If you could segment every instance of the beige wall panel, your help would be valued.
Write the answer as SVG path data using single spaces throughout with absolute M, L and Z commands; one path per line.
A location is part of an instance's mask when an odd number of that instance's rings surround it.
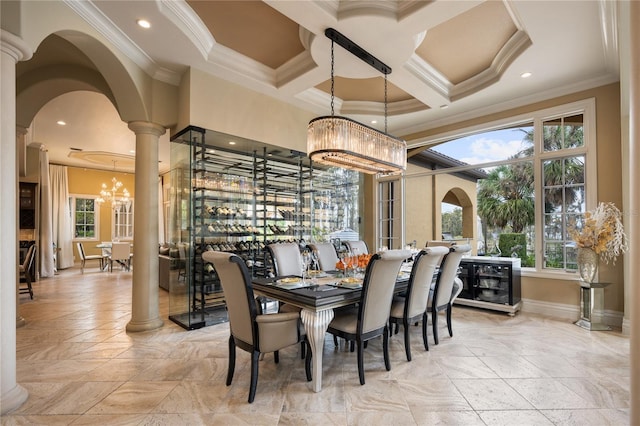
M 553 280 L 544 278 L 522 277 L 521 281 L 522 289 L 522 297 L 525 299 L 532 299 L 537 301 L 579 306 L 580 301 L 579 286 L 574 280 Z
M 309 121 L 317 115 L 263 94 L 258 93 L 219 79 L 196 69 L 192 69 L 190 75 L 190 96 L 189 105 L 190 111 L 189 124 L 294 150 L 306 152 L 307 128 Z
M 418 247 L 424 247 L 427 240 L 432 239 L 433 232 L 432 201 L 433 197 L 432 184 L 432 176 L 427 176 L 411 177 L 409 173 L 422 170 L 422 169 L 414 165 L 409 164 L 407 168 L 408 175 L 405 181 L 405 206 L 406 210 L 405 235 L 405 239 L 406 243 L 410 243 L 415 239 Z

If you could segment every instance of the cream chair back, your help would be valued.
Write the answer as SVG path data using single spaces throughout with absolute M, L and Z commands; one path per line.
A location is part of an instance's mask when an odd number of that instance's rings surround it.
M 309 248 L 317 253 L 318 259 L 319 268 L 324 271 L 331 271 L 336 269 L 336 265 L 339 259 L 336 252 L 335 247 L 332 243 L 308 243 Z
M 429 296 L 436 268 L 440 263 L 443 257 L 449 253 L 449 249 L 445 247 L 432 247 L 421 250 L 415 258 L 411 273 L 407 294 L 407 299 L 405 303 L 405 317 L 410 318 L 424 314 Z
M 435 289 L 431 306 L 438 308 L 440 308 L 449 304 L 451 300 L 454 283 L 462 257 L 471 251 L 471 245 L 457 245 L 452 247 L 450 253 L 445 256 L 442 263 L 439 277 Z
M 411 257 L 411 250 L 387 250 L 373 255 L 367 267 L 363 284 L 362 294 L 358 317 L 358 334 L 365 334 L 385 327 L 388 320 L 396 282 L 401 265 L 403 261 Z
M 126 242 L 112 242 L 111 255 L 110 257 L 112 261 L 129 261 L 130 257 L 130 243 Z
M 345 241 L 343 242 L 350 252 L 355 253 L 353 252 L 357 251 L 357 254 L 369 254 L 368 248 L 365 242 L 360 240 L 361 241 Z
M 292 275 L 301 276 L 303 269 L 303 265 L 299 245 L 296 243 L 273 243 L 266 246 L 271 255 L 274 264 L 275 274 L 277 276 L 283 276 Z
M 211 262 L 213 265 L 222 285 L 228 314 L 231 333 L 235 338 L 252 346 L 255 344 L 255 332 L 253 324 L 257 314 L 257 308 L 253 300 L 254 297 L 248 270 L 243 260 L 236 255 L 225 252 L 211 251 L 203 252 L 202 258 L 207 262 Z

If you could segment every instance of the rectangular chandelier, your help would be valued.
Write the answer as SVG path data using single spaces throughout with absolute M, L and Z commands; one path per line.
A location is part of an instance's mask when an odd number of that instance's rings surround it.
M 370 174 L 398 174 L 406 170 L 406 142 L 386 133 L 387 113 L 387 74 L 391 73 L 391 68 L 383 63 L 333 28 L 327 28 L 324 33 L 331 41 L 331 115 L 315 118 L 308 123 L 307 150 L 309 158 L 314 161 L 327 165 L 351 169 Z M 385 133 L 348 118 L 334 115 L 334 42 L 338 44 L 384 74 L 385 78 L 384 94 L 385 118 Z
M 308 126 L 307 148 L 309 157 L 316 162 L 331 166 L 347 168 L 370 174 L 391 174 L 402 173 L 406 168 L 406 141 L 379 131 L 354 120 L 339 116 L 325 116 L 312 119 Z

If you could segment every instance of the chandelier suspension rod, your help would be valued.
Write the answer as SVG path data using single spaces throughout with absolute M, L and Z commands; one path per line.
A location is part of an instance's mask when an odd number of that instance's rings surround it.
M 377 70 L 386 75 L 391 73 L 393 69 L 375 57 L 351 40 L 333 28 L 327 28 L 325 31 L 325 35 L 334 42 L 336 43 Z

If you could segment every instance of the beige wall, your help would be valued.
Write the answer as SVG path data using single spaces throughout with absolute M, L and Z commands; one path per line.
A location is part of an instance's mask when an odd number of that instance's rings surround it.
M 404 136 L 407 141 L 422 139 L 435 135 L 547 108 L 594 97 L 596 101 L 596 116 L 598 191 L 598 201 L 613 201 L 618 207 L 622 206 L 620 104 L 620 84 L 616 83 L 576 93 L 462 122 Z M 523 277 L 522 282 L 522 298 L 578 306 L 579 302 L 579 291 L 575 280 L 563 280 Z M 623 312 L 624 306 L 623 258 L 619 258 L 616 265 L 600 264 L 599 281 L 613 283 L 605 291 L 605 310 Z
M 183 109 L 188 104 L 189 115 L 181 115 L 176 132 L 189 125 L 197 126 L 208 129 L 299 151 L 306 152 L 307 127 L 310 120 L 318 115 L 265 95 L 217 78 L 196 69 L 191 69 L 182 81 L 182 85 L 189 84 L 189 90 L 180 87 L 180 104 Z
M 111 180 L 114 176 L 123 183 L 123 188 L 126 188 L 130 193 L 131 198 L 135 198 L 135 185 L 134 183 L 135 175 L 128 173 L 117 173 L 99 170 L 73 167 L 68 167 L 68 171 L 69 193 L 79 195 L 97 195 L 101 188 L 102 183 L 111 184 Z M 111 241 L 112 237 L 111 232 L 111 207 L 106 203 L 100 207 L 100 227 L 96 242 L 84 242 L 86 254 L 99 254 L 101 250 L 94 247 L 101 241 Z M 74 254 L 77 261 L 78 256 L 74 243 Z

